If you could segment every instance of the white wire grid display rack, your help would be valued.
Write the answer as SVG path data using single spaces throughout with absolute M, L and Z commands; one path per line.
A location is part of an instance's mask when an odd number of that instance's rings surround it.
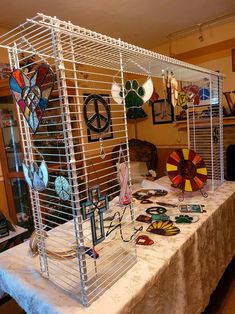
M 207 177 L 208 175 L 207 185 L 207 189 L 214 192 L 224 181 L 224 170 L 223 147 L 223 117 L 222 96 L 222 83 L 221 78 L 212 75 L 209 79 L 205 79 L 196 83 L 203 89 L 209 90 L 209 97 L 206 96 L 204 100 L 200 100 L 199 106 L 193 103 L 189 103 L 187 114 L 188 144 L 189 148 L 197 152 L 199 152 L 205 162 L 207 169 Z
M 210 82 L 211 94 L 216 107 L 210 101 L 209 133 L 201 131 L 195 120 L 195 114 L 188 116 L 189 147 L 196 149 L 210 164 L 209 173 L 212 180 L 223 182 L 221 153 L 222 142 L 221 106 L 221 76 L 217 73 L 164 56 L 91 31 L 43 14 L 38 14 L 10 32 L 0 37 L 0 46 L 7 48 L 12 69 L 17 68 L 34 70 L 34 66 L 43 62 L 48 63 L 56 74 L 56 83 L 40 127 L 35 136 L 32 134 L 18 108 L 18 113 L 25 161 L 27 165 L 33 160 L 39 162 L 41 158 L 37 151 L 43 155 L 49 170 L 49 186 L 42 192 L 30 190 L 36 232 L 38 236 L 38 249 L 42 274 L 77 297 L 84 305 L 88 305 L 108 288 L 136 262 L 135 246 L 133 240 L 128 242 L 123 241 L 117 227 L 114 240 L 107 239 L 94 247 L 101 257 L 94 259 L 87 254 L 86 247 L 92 247 L 90 221 L 83 221 L 80 206 L 81 202 L 87 199 L 87 189 L 95 185 L 100 184 L 102 194 L 107 194 L 110 200 L 119 193 L 119 185 L 116 179 L 117 171 L 114 165 L 118 160 L 112 159 L 112 151 L 117 145 L 126 144 L 124 154 L 129 163 L 127 124 L 125 107 L 114 102 L 110 95 L 113 79 L 123 87 L 125 74 L 146 75 L 146 70 L 151 77 L 161 77 L 163 69 L 173 71 L 179 81 L 194 82 L 206 79 Z M 84 99 L 88 94 L 101 94 L 110 104 L 112 122 L 110 132 L 113 136 L 105 139 L 105 135 L 93 136 L 103 139 L 102 143 L 106 158 L 101 158 L 101 146 L 95 142 L 87 142 L 87 129 L 82 115 Z M 72 190 L 70 201 L 62 201 L 54 192 L 54 180 L 58 176 L 62 175 L 68 180 Z M 130 205 L 125 211 L 122 221 L 122 238 L 129 239 L 134 230 L 133 209 Z M 60 253 L 72 247 L 76 247 L 76 256 L 72 259 L 61 258 Z M 116 211 L 123 213 L 124 209 L 112 204 L 106 214 L 106 218 L 112 217 Z M 215 125 L 219 129 L 219 145 L 211 143 Z M 203 155 L 200 144 L 204 143 L 208 141 Z M 56 253 L 53 257 L 48 252 L 48 247 Z M 212 158 L 211 152 L 215 153 L 221 158 Z M 193 106 L 188 113 L 197 111 Z M 217 109 L 219 116 L 212 115 Z

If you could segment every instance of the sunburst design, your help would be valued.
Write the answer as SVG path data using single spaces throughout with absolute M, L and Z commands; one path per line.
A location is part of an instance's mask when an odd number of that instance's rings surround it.
M 204 185 L 207 179 L 207 170 L 204 162 L 201 156 L 197 153 L 192 150 L 186 149 L 180 149 L 174 151 L 169 155 L 166 167 L 167 172 L 170 179 L 175 186 L 181 188 L 182 190 L 190 192 L 200 190 Z

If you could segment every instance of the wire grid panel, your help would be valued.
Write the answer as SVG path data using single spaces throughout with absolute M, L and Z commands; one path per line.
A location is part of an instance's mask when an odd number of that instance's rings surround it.
M 219 77 L 214 75 L 210 75 L 210 78 L 194 83 L 201 88 L 200 102 L 199 104 L 189 103 L 189 107 L 187 115 L 188 119 L 187 121 L 188 129 L 188 146 L 192 149 L 200 154 L 205 162 L 208 174 L 207 186 L 209 191 L 214 191 L 223 184 L 224 180 L 223 142 L 223 120 L 222 97 L 222 79 Z M 203 91 L 207 93 L 204 96 Z
M 83 63 L 83 54 L 88 58 L 90 50 L 99 49 L 99 55 L 106 53 L 107 47 L 103 45 L 94 47 L 94 43 L 88 38 L 79 38 L 68 32 L 61 32 L 53 24 L 50 28 L 29 23 L 27 28 L 15 38 L 13 47 L 9 49 L 9 56 L 12 67 L 19 68 L 29 71 L 27 76 L 31 77 L 38 64 L 45 62 L 49 64 L 56 75 L 56 82 L 40 126 L 36 134 L 32 134 L 22 114 L 18 109 L 25 162 L 27 167 L 33 159 L 39 165 L 43 158 L 46 162 L 49 173 L 49 184 L 45 191 L 39 192 L 34 190 L 30 191 L 36 231 L 38 238 L 38 248 L 42 273 L 51 280 L 67 291 L 75 295 L 84 305 L 88 305 L 108 288 L 130 268 L 136 261 L 136 254 L 133 236 L 134 229 L 133 218 L 133 211 L 131 206 L 121 207 L 114 203 L 105 213 L 105 234 L 111 224 L 111 233 L 105 240 L 94 247 L 92 237 L 90 218 L 84 220 L 81 214 L 81 204 L 88 199 L 88 190 L 98 186 L 102 195 L 108 195 L 110 202 L 120 191 L 117 175 L 116 160 L 112 159 L 112 149 L 118 145 L 125 144 L 123 152 L 125 159 L 129 161 L 127 130 L 125 106 L 113 102 L 110 93 L 114 75 L 117 82 L 123 84 L 122 60 L 119 50 L 113 52 L 116 61 L 115 70 L 107 70 L 102 67 L 102 61 L 92 63 L 92 57 L 89 65 Z M 85 99 L 90 95 L 100 95 L 105 101 L 110 109 L 111 117 L 111 123 L 108 130 L 98 134 L 94 133 L 87 129 L 83 114 Z M 63 199 L 55 192 L 55 180 L 59 177 L 63 177 L 69 184 L 71 190 L 68 201 Z M 97 109 L 91 104 L 87 109 L 89 114 L 98 109 L 100 114 L 106 115 L 104 109 L 99 103 Z M 97 233 L 101 232 L 99 228 L 99 218 L 96 216 Z M 96 253 L 100 254 L 98 258 L 94 258 Z M 116 219 L 111 220 L 117 212 Z

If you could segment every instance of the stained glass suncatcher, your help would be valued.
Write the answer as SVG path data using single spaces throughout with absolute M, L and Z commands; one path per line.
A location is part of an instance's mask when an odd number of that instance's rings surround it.
M 85 100 L 83 108 L 83 113 L 84 119 L 88 129 L 98 134 L 104 132 L 109 128 L 111 121 L 110 107 L 109 106 L 105 99 L 100 95 L 94 94 L 88 96 Z
M 81 209 L 82 215 L 84 220 L 90 218 L 91 227 L 92 235 L 92 241 L 94 246 L 98 244 L 104 240 L 105 239 L 104 224 L 104 216 L 103 218 L 104 213 L 109 207 L 108 196 L 106 195 L 101 195 L 100 186 L 98 185 L 89 189 L 88 193 L 88 197 L 87 201 L 82 203 L 81 205 Z M 98 222 L 95 221 L 97 220 Z
M 54 86 L 55 76 L 49 65 L 44 63 L 40 65 L 31 78 L 25 75 L 22 70 L 17 69 L 12 72 L 9 79 L 9 83 L 10 89 L 16 102 L 24 116 L 34 135 L 36 133 L 39 126 L 47 105 L 50 96 Z
M 58 176 L 55 181 L 54 183 L 55 187 L 55 190 L 57 194 L 60 198 L 61 199 L 66 201 L 70 199 L 71 189 L 70 185 L 66 178 L 62 176 Z
M 197 153 L 192 150 L 186 149 L 180 149 L 174 151 L 169 155 L 166 168 L 167 168 L 167 172 L 170 179 L 175 186 L 178 187 L 184 191 L 192 192 L 193 191 L 201 190 L 205 183 L 207 179 L 207 170 L 204 162 L 201 156 Z
M 180 231 L 180 229 L 174 226 L 172 221 L 154 221 L 147 229 L 146 231 L 156 234 L 167 236 L 172 236 L 178 234 Z
M 35 161 L 32 161 L 28 168 L 23 162 L 22 166 L 25 179 L 28 184 L 32 189 L 37 191 L 41 191 L 45 190 L 48 184 L 49 177 L 48 172 L 47 166 L 44 159 L 39 167 Z

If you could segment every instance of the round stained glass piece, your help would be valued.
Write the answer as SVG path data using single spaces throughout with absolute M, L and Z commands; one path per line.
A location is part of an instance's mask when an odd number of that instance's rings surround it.
M 200 190 L 204 185 L 207 179 L 207 171 L 205 163 L 200 155 L 192 150 L 186 149 L 179 149 L 172 152 L 169 156 L 167 162 L 166 169 L 169 177 L 174 186 L 178 187 L 183 190 L 190 192 Z

